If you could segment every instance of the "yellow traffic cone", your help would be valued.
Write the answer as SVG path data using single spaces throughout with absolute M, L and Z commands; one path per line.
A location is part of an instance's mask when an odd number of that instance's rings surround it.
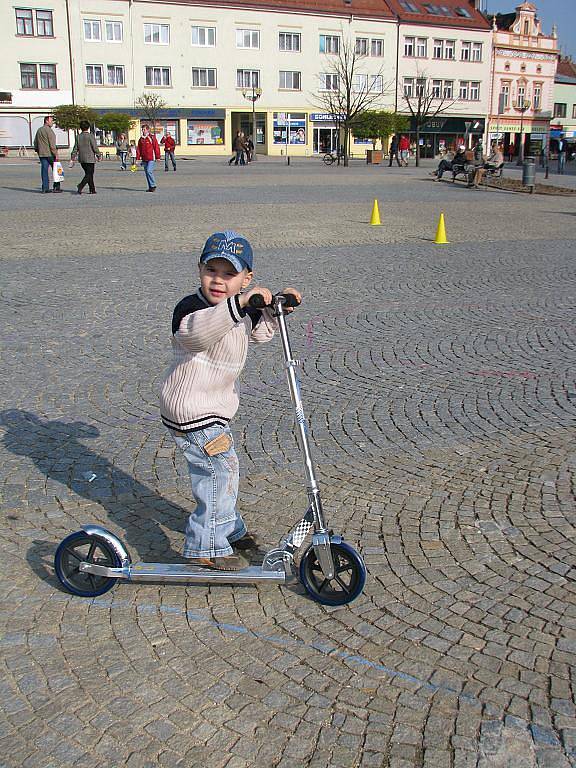
M 371 216 L 370 225 L 381 225 L 378 203 L 377 199 L 375 199 L 374 202 Z
M 449 242 L 447 239 L 445 226 L 444 215 L 445 214 L 441 213 L 439 218 L 436 235 L 434 242 L 436 244 L 448 244 Z

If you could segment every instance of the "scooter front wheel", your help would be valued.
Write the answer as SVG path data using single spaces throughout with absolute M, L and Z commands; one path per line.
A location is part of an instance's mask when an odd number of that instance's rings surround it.
M 325 605 L 338 606 L 350 603 L 361 593 L 365 583 L 366 569 L 363 560 L 356 550 L 344 542 L 331 543 L 331 550 L 334 562 L 335 570 L 333 579 L 327 579 L 323 573 L 312 545 L 302 556 L 299 570 L 300 580 L 309 595 L 316 601 Z
M 61 542 L 56 551 L 54 564 L 57 576 L 61 583 L 67 590 L 76 595 L 86 597 L 95 597 L 106 592 L 113 587 L 116 579 L 82 572 L 78 569 L 83 561 L 109 567 L 120 567 L 121 564 L 117 554 L 104 539 L 79 531 L 68 536 Z

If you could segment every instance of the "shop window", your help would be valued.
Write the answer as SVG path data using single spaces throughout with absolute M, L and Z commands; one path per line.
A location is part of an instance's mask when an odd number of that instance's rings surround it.
M 187 145 L 219 145 L 223 144 L 224 128 L 224 120 L 187 120 Z
M 164 136 L 171 135 L 177 145 L 180 145 L 180 130 L 179 121 L 176 119 L 156 120 L 154 130 L 159 144 Z
M 306 113 L 275 113 L 273 115 L 273 144 L 279 144 L 304 145 L 307 141 Z
M 15 9 L 16 19 L 17 35 L 22 36 L 34 36 L 33 15 L 32 10 L 28 9 Z

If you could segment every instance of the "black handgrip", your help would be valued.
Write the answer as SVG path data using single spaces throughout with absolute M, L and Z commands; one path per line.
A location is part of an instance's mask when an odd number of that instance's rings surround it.
M 283 301 L 282 302 L 283 306 L 290 308 L 298 307 L 300 303 L 294 295 L 290 293 L 287 294 L 277 294 L 278 297 L 282 297 Z M 262 294 L 255 294 L 249 298 L 249 306 L 256 309 L 261 309 L 268 305 L 265 304 Z

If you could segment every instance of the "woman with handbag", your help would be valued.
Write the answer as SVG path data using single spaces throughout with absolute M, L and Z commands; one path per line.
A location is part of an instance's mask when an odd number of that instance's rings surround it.
M 84 171 L 84 177 L 78 185 L 78 194 L 82 194 L 83 188 L 88 184 L 90 194 L 96 194 L 94 182 L 94 170 L 96 161 L 101 159 L 101 154 L 98 149 L 94 135 L 90 133 L 90 124 L 86 121 L 80 121 L 81 134 L 77 138 L 72 154 L 72 159 L 78 159 Z

